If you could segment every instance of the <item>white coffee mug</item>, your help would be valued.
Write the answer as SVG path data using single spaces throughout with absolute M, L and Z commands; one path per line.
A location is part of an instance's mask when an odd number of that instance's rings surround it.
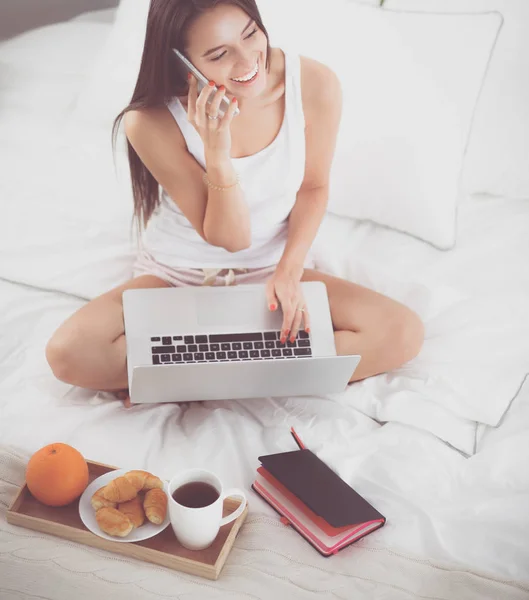
M 192 469 L 176 474 L 169 483 L 169 511 L 171 524 L 176 537 L 182 545 L 191 550 L 200 550 L 209 547 L 217 537 L 220 527 L 234 520 L 241 515 L 247 504 L 246 494 L 238 488 L 231 488 L 225 491 L 219 478 L 212 472 L 202 469 Z M 176 490 L 187 483 L 200 482 L 209 484 L 215 488 L 219 495 L 213 503 L 203 507 L 195 508 L 184 506 L 174 500 L 173 495 Z M 242 498 L 240 506 L 232 513 L 222 518 L 224 498 L 235 496 Z

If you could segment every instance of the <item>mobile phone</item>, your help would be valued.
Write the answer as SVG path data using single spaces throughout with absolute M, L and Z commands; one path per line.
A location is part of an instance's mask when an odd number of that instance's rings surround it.
M 209 81 L 185 56 L 176 49 L 173 48 L 173 51 L 176 55 L 183 63 L 189 72 L 191 72 L 196 78 L 198 82 L 197 90 L 199 95 L 204 87 L 208 85 Z M 230 106 L 230 101 L 225 95 L 221 101 L 219 108 L 219 113 L 222 118 Z M 241 112 L 237 106 L 233 115 L 237 115 Z M 207 104 L 210 104 L 215 94 L 211 94 Z M 213 89 L 215 93 L 218 89 L 216 86 Z

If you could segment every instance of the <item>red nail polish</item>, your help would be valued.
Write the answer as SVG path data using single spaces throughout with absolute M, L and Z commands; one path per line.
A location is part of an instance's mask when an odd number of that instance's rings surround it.
M 270 310 L 275 311 L 277 308 L 278 307 L 274 304 L 273 303 L 270 307 Z
M 209 81 L 208 85 L 211 87 L 214 87 L 215 85 L 216 84 L 212 81 Z
M 233 97 L 232 99 L 232 103 L 236 103 L 237 102 L 237 98 Z
M 188 80 L 191 80 L 192 75 L 190 74 L 192 73 L 188 72 L 187 77 Z
M 305 331 L 308 333 L 310 333 L 311 329 L 310 331 L 310 327 L 307 327 Z
M 220 85 L 218 89 L 221 91 L 224 91 L 226 89 L 224 85 Z

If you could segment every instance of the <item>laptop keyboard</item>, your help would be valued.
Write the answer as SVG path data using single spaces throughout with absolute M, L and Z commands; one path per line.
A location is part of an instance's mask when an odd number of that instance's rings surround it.
M 266 331 L 268 332 L 209 334 L 160 336 L 151 337 L 151 348 L 152 364 L 170 364 L 208 362 L 300 358 L 312 356 L 310 336 L 304 331 L 299 332 L 296 339 L 291 343 L 289 338 L 284 345 L 280 343 L 280 331 Z

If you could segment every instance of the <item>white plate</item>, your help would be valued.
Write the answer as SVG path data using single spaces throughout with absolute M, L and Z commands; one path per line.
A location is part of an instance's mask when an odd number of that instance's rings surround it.
M 120 537 L 108 535 L 100 529 L 96 519 L 96 515 L 95 511 L 91 505 L 91 498 L 96 491 L 114 479 L 126 473 L 132 469 L 119 469 L 107 473 L 97 478 L 88 485 L 79 500 L 79 512 L 81 519 L 86 527 L 93 533 L 101 537 L 112 541 L 121 542 L 132 542 L 141 541 L 153 537 L 165 529 L 170 524 L 169 509 L 163 523 L 159 525 L 152 524 L 146 519 L 144 524 L 141 527 L 133 529 L 126 537 Z M 168 483 L 164 481 L 164 491 L 168 496 Z

